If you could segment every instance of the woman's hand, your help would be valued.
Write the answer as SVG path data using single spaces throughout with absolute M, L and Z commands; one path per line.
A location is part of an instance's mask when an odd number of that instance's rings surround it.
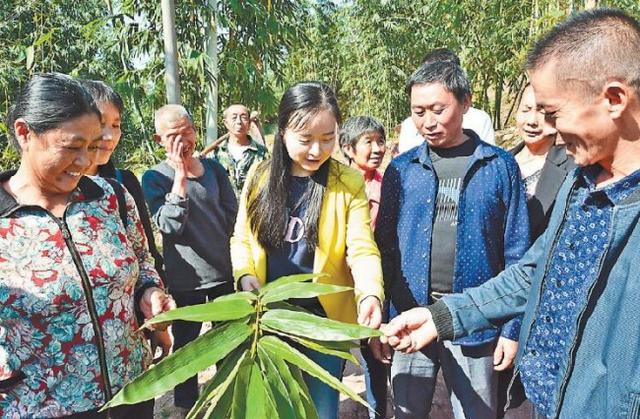
M 251 291 L 260 289 L 261 287 L 259 280 L 254 276 L 250 275 L 245 275 L 241 277 L 240 282 L 241 287 L 243 291 Z
M 382 343 L 379 337 L 373 337 L 369 339 L 368 344 L 372 354 L 376 360 L 384 364 L 391 364 L 392 356 L 392 349 L 388 343 Z
M 158 287 L 150 287 L 145 289 L 139 303 L 141 311 L 146 321 L 147 320 L 159 314 L 170 310 L 176 308 L 176 304 L 172 297 L 166 294 L 164 290 Z M 153 326 L 153 330 L 158 330 L 163 331 L 168 327 L 169 323 L 159 323 Z
M 154 355 L 153 363 L 157 363 L 167 356 L 170 352 L 173 342 L 170 334 L 167 329 L 162 331 L 156 330 L 151 333 L 150 341 L 153 357 Z M 162 352 L 160 356 L 156 358 L 155 356 L 156 350 L 159 346 L 162 350 Z
M 379 299 L 373 295 L 369 295 L 360 301 L 358 312 L 358 323 L 361 325 L 376 329 L 380 327 L 382 320 L 382 316 L 381 305 Z

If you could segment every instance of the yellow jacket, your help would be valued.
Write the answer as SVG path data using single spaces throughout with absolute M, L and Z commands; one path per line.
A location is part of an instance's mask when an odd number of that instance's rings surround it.
M 320 296 L 319 300 L 329 318 L 346 322 L 355 323 L 357 316 L 357 303 L 367 296 L 376 296 L 382 302 L 384 298 L 380 254 L 372 236 L 368 203 L 365 193 L 364 179 L 360 173 L 334 160 L 331 160 L 327 185 L 324 195 L 319 222 L 319 236 L 314 259 L 314 273 L 325 273 L 329 275 L 317 278 L 317 282 L 353 287 L 355 291 Z M 247 194 L 251 193 L 246 187 L 242 194 L 234 234 L 231 240 L 231 257 L 236 284 L 243 275 L 253 275 L 264 285 L 266 281 L 267 255 L 255 236 L 251 231 L 247 216 Z M 261 186 L 266 180 L 266 173 L 259 181 Z M 246 184 L 251 184 L 249 177 Z

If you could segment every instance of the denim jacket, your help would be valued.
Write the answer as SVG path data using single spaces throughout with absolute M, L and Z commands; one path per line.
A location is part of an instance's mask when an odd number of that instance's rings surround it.
M 529 247 L 530 241 L 525 192 L 517 163 L 508 152 L 481 141 L 473 131 L 464 131 L 477 144 L 474 154 L 470 157 L 459 198 L 458 221 L 453 287 L 453 292 L 480 285 L 519 260 Z M 394 159 L 386 170 L 383 181 L 381 202 L 376 229 L 376 239 L 381 251 L 386 294 L 391 302 L 390 314 L 392 318 L 399 313 L 429 302 L 432 235 L 438 181 L 425 143 Z M 454 342 L 466 346 L 475 346 L 495 340 L 498 330 L 492 329 L 477 332 Z M 514 319 L 503 327 L 501 335 L 516 340 L 519 332 L 519 319 Z
M 586 305 L 579 316 L 577 336 L 571 344 L 570 358 L 566 359 L 566 372 L 558 377 L 554 384 L 559 396 L 552 417 L 567 418 L 600 418 L 611 417 L 640 418 L 640 311 L 637 306 L 640 296 L 640 193 L 635 193 L 613 209 L 613 219 L 605 254 Z M 431 308 L 440 339 L 458 338 L 488 328 L 494 328 L 507 319 L 524 313 L 516 365 L 528 349 L 531 327 L 538 313 L 543 282 L 549 268 L 548 262 L 561 232 L 568 201 L 580 170 L 569 175 L 559 192 L 548 228 L 519 262 L 483 285 L 460 294 L 445 297 Z

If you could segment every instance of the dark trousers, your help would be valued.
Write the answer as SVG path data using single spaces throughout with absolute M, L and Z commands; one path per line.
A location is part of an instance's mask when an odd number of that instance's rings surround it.
M 233 293 L 233 284 L 230 282 L 205 290 L 183 291 L 172 290 L 171 293 L 176 303 L 177 307 L 182 307 L 200 304 L 210 301 L 220 296 Z M 195 339 L 199 336 L 202 324 L 198 322 L 176 321 L 172 325 L 172 332 L 174 340 L 174 352 Z M 196 375 L 174 388 L 174 404 L 176 407 L 191 408 L 195 403 L 198 398 L 198 380 Z
M 361 353 L 364 361 L 363 365 L 366 388 L 366 399 L 375 412 L 368 411 L 370 419 L 385 418 L 387 407 L 387 392 L 388 366 L 375 359 L 366 341 L 361 342 Z
M 140 419 L 154 419 L 154 400 L 147 401 L 132 405 L 124 405 L 112 408 L 104 412 L 99 412 L 96 410 L 66 416 L 63 418 L 78 419 L 127 419 L 131 418 Z

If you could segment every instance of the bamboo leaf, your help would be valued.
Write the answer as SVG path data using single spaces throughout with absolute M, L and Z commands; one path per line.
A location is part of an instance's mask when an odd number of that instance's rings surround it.
M 297 417 L 303 419 L 318 419 L 318 417 L 314 406 L 312 405 L 310 411 L 307 406 L 310 401 L 308 390 L 304 381 L 298 381 L 294 375 L 296 367 L 291 367 L 281 358 L 270 354 L 259 345 L 258 350 L 266 353 L 277 369 L 278 372 L 288 390 L 292 405 L 294 407 Z
M 311 397 L 306 383 L 303 377 L 301 370 L 297 366 L 293 365 L 288 365 L 288 367 L 291 371 L 292 376 L 301 390 L 301 398 L 304 410 L 307 417 L 312 418 L 318 418 L 317 410 L 313 401 Z
M 200 371 L 221 360 L 248 338 L 254 329 L 243 323 L 232 323 L 212 330 L 199 337 L 188 345 L 178 350 L 164 359 L 158 364 L 146 371 L 124 387 L 101 410 L 120 405 L 137 403 L 151 399 L 170 390 L 176 385 L 183 382 Z
M 271 399 L 274 403 L 278 412 L 280 419 L 295 419 L 298 417 L 295 412 L 292 400 L 290 400 L 289 392 L 286 387 L 284 382 L 276 366 L 267 353 L 263 348 L 258 347 L 258 356 L 261 363 L 264 378 L 268 384 L 267 389 Z
M 230 410 L 234 395 L 235 383 L 235 379 L 227 388 L 216 403 L 215 404 L 211 403 L 204 416 L 206 418 L 228 418 Z
M 236 379 L 231 415 L 231 419 L 277 418 L 277 414 L 268 398 L 265 388 L 265 383 L 263 379 L 259 364 L 247 358 L 241 367 Z
M 354 391 L 344 384 L 302 353 L 284 342 L 275 336 L 264 336 L 259 341 L 258 345 L 262 346 L 267 352 L 271 356 L 279 357 L 291 364 L 296 366 L 303 370 L 308 374 L 318 379 L 338 391 L 370 409 L 370 406 Z
M 306 273 L 302 274 L 298 274 L 281 277 L 274 281 L 270 282 L 263 287 L 259 291 L 259 297 L 261 298 L 273 291 L 281 287 L 287 286 L 293 283 L 308 281 L 320 277 L 325 276 L 328 274 L 320 273 Z
M 352 290 L 353 288 L 329 284 L 300 282 L 298 283 L 287 284 L 287 286 L 281 286 L 273 289 L 262 297 L 262 303 L 269 303 L 286 300 L 293 298 L 313 298 L 322 295 L 338 293 Z
M 236 375 L 248 353 L 246 349 L 242 351 L 238 350 L 233 352 L 225 359 L 220 368 L 201 392 L 201 394 L 196 403 L 187 415 L 186 419 L 195 419 L 205 405 L 209 403 L 215 407 L 224 394 L 234 381 Z
M 256 292 L 246 291 L 239 292 L 234 292 L 234 293 L 221 296 L 214 300 L 218 302 L 226 301 L 245 300 L 251 302 L 256 301 L 258 297 Z
M 352 362 L 357 365 L 360 365 L 358 360 L 355 356 L 351 354 L 350 350 L 360 346 L 351 341 L 331 342 L 330 341 L 322 342 L 304 338 L 280 331 L 273 330 L 263 326 L 264 330 L 283 336 L 303 345 L 308 348 L 324 354 L 333 355 Z
M 255 309 L 251 303 L 244 299 L 227 300 L 219 301 L 217 299 L 212 302 L 178 308 L 162 313 L 145 322 L 142 327 L 143 328 L 154 324 L 177 320 L 197 322 L 237 320 L 254 313 Z
M 261 324 L 269 328 L 284 332 L 285 333 L 321 341 L 337 341 L 358 340 L 375 336 L 381 336 L 381 332 L 364 326 L 343 323 L 303 312 L 292 312 L 287 310 L 277 309 L 265 311 L 261 318 Z

